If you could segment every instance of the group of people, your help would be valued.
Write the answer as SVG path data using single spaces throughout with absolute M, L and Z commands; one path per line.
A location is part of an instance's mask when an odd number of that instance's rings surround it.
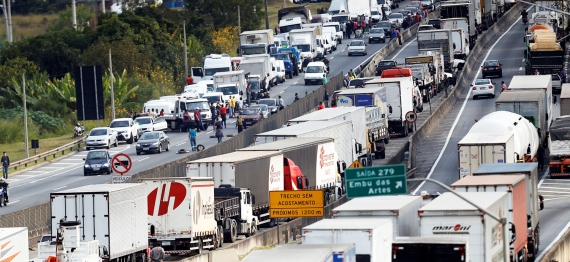
M 350 39 L 353 34 L 355 38 L 358 38 L 359 36 L 356 31 L 360 29 L 362 34 L 366 29 L 369 29 L 370 25 L 370 18 L 364 15 L 360 15 L 358 16 L 352 20 L 350 20 L 345 23 L 341 23 L 341 29 L 343 33 L 345 39 Z

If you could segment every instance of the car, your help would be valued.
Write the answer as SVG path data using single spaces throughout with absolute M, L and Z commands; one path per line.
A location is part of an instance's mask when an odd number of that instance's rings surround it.
M 474 84 L 475 85 L 471 85 L 472 89 L 473 97 L 474 100 L 481 96 L 490 96 L 494 98 L 495 96 L 495 92 L 494 83 L 492 83 L 490 79 L 477 79 Z
M 141 116 L 143 117 L 138 117 L 134 120 L 139 126 L 139 134 L 141 134 L 145 132 L 154 131 L 162 131 L 167 129 L 167 123 L 164 117 L 160 116 L 155 119 L 149 116 Z
M 262 104 L 267 105 L 271 114 L 277 113 L 277 112 L 279 109 L 277 105 L 277 99 L 271 98 L 266 98 L 258 100 L 257 104 Z
M 416 7 L 418 9 L 423 9 L 423 6 L 421 1 L 411 1 L 410 4 L 407 5 L 407 7 Z
M 435 27 L 432 25 L 426 24 L 428 25 L 422 25 L 418 27 L 418 31 L 424 31 L 431 30 L 435 30 Z
M 98 149 L 100 150 L 95 150 L 91 151 L 87 154 L 86 158 L 83 158 L 84 162 L 84 177 L 92 174 L 97 174 L 104 173 L 111 174 L 113 171 L 111 167 L 111 161 L 112 159 L 108 151 L 103 149 Z
M 117 132 L 119 141 L 125 141 L 129 144 L 138 141 L 139 133 L 138 124 L 137 126 L 132 118 L 119 118 L 112 121 L 109 126 L 112 130 Z
M 413 15 L 411 14 L 413 13 L 409 10 L 403 9 L 404 10 L 400 10 L 399 13 L 403 14 L 404 16 L 405 17 Z
M 562 84 L 560 76 L 556 74 L 552 74 L 552 92 L 555 93 L 560 94 L 561 92 L 561 86 Z
M 429 11 L 429 10 L 433 10 L 433 0 L 422 0 L 420 1 L 422 6 L 423 6 L 423 8 Z
M 92 129 L 88 136 L 86 138 L 85 142 L 86 146 L 86 150 L 90 150 L 93 148 L 105 148 L 110 149 L 111 145 L 118 147 L 118 136 L 117 132 L 113 130 L 108 127 L 100 127 Z
M 248 107 L 251 108 L 257 108 L 261 109 L 262 113 L 263 113 L 263 117 L 264 119 L 268 118 L 271 113 L 270 114 L 269 107 L 267 105 L 263 104 L 255 104 L 257 105 L 252 105 Z
M 401 26 L 402 23 L 404 18 L 403 14 L 399 13 L 391 13 L 388 17 L 388 19 L 392 25 L 396 25 L 399 24 Z
M 367 55 L 367 53 L 366 46 L 367 46 L 363 40 L 354 40 L 348 45 L 348 56 L 355 54 Z
M 414 6 L 409 6 L 404 9 L 405 10 L 409 10 L 407 11 L 411 12 L 412 15 L 415 15 L 416 13 L 420 13 L 421 11 L 418 7 Z
M 168 151 L 170 146 L 169 137 L 162 131 L 153 131 L 151 132 L 147 132 L 142 135 L 136 145 L 136 151 L 137 155 L 144 153 L 151 152 L 162 153 L 163 150 Z
M 365 87 L 365 83 L 373 79 L 374 78 L 371 77 L 367 78 L 355 78 L 349 81 L 349 83 L 347 88 L 349 89 L 358 88 L 363 88 Z
M 427 24 L 430 25 L 431 25 L 436 29 L 441 29 L 441 19 L 429 19 Z
M 380 42 L 384 43 L 386 42 L 384 30 L 381 28 L 371 28 L 369 32 L 369 38 L 368 43 L 376 42 Z
M 381 60 L 376 66 L 375 72 L 375 76 L 381 76 L 383 71 L 387 69 L 391 69 L 397 67 L 397 61 L 393 60 Z
M 52 237 L 51 234 L 45 234 L 47 235 L 42 235 L 39 241 L 37 242 L 40 243 L 46 242 L 50 242 L 52 241 Z
M 393 28 L 390 22 L 388 21 L 381 21 L 372 27 L 375 28 L 380 28 L 384 30 L 386 37 L 390 37 L 391 39 L 391 32 Z
M 502 76 L 502 64 L 497 60 L 488 60 L 487 62 L 486 60 L 482 66 L 482 77 L 485 78 L 489 76 L 498 76 L 500 79 Z
M 307 65 L 307 67 L 305 71 L 304 79 L 305 85 L 313 84 L 324 84 L 323 78 L 325 78 L 327 74 L 326 65 L 322 62 L 312 62 Z
M 259 122 L 263 119 L 263 114 L 260 108 L 246 108 L 242 110 L 241 109 L 240 116 L 241 116 L 243 120 L 243 124 L 244 128 L 251 126 Z

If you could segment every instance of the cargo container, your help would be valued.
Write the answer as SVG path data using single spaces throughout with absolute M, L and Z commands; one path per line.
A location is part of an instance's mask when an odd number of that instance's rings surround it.
M 104 251 L 100 255 L 103 260 L 128 259 L 134 255 L 139 256 L 145 254 L 148 247 L 147 196 L 144 184 L 124 183 L 126 184 L 101 184 L 89 185 L 57 192 L 50 194 L 51 214 L 51 235 L 55 238 L 61 219 L 81 222 L 81 241 L 98 240 L 100 246 Z
M 482 164 L 531 162 L 534 158 L 537 152 L 540 143 L 536 127 L 523 117 L 515 113 L 504 111 L 495 111 L 478 120 L 471 128 L 468 133 L 457 145 L 458 149 L 459 169 L 459 178 L 470 175 Z
M 299 250 L 308 250 L 326 248 L 330 248 L 333 254 L 331 262 L 356 262 L 356 249 L 354 243 L 348 244 L 315 244 L 279 245 L 273 249 L 285 250 L 289 250 L 291 252 L 296 252 Z M 289 260 L 292 261 L 298 261 L 296 260 Z
M 511 80 L 508 86 L 508 90 L 544 90 L 544 104 L 546 108 L 546 117 L 548 125 L 552 124 L 553 119 L 552 102 L 552 79 L 551 75 L 515 75 Z
M 341 182 L 337 174 L 337 163 L 338 155 L 336 152 L 333 138 L 289 138 L 291 139 L 277 141 L 239 149 L 239 151 L 279 151 L 283 154 L 285 190 L 289 190 L 304 189 L 298 186 L 298 182 L 296 177 L 291 175 L 288 167 L 292 166 L 296 166 L 300 169 L 300 173 L 304 174 L 308 181 L 306 184 L 307 187 L 325 188 L 325 199 L 326 203 L 336 199 L 338 195 L 337 189 L 341 189 Z
M 530 224 L 528 232 L 528 254 L 535 257 L 538 253 L 540 232 L 538 211 L 544 209 L 543 197 L 538 194 L 538 185 L 539 181 L 538 174 L 538 167 L 537 163 L 518 163 L 516 164 L 482 164 L 473 174 L 474 176 L 485 175 L 525 175 L 526 179 L 527 193 L 528 195 L 526 199 L 527 211 L 527 216 L 529 217 Z
M 273 225 L 274 220 L 269 220 L 269 191 L 279 191 L 284 189 L 283 155 L 281 151 L 253 151 L 246 154 L 242 152 L 236 152 L 190 161 L 186 163 L 187 172 L 186 177 L 214 177 L 214 187 L 218 188 L 222 185 L 227 185 L 238 188 L 249 188 L 254 197 L 255 201 L 253 208 L 254 214 L 258 214 L 259 220 L 259 225 L 270 223 Z
M 508 244 L 504 240 L 503 231 L 503 227 L 501 223 L 493 219 L 483 211 L 467 202 L 450 192 L 446 192 L 421 208 L 418 213 L 420 220 L 421 237 L 458 238 L 468 237 L 468 242 L 469 256 L 466 260 L 472 262 L 509 261 L 508 250 Z M 508 215 L 508 204 L 507 193 L 503 192 L 487 192 L 485 193 L 457 193 L 468 199 L 472 202 L 492 213 L 499 218 L 506 218 Z
M 391 262 L 413 262 L 417 261 L 428 262 L 440 262 L 444 261 L 449 262 L 456 262 L 469 261 L 467 258 L 469 257 L 468 250 L 468 237 L 448 237 L 398 237 L 393 240 L 392 246 L 393 254 Z M 417 255 L 421 253 L 421 258 Z
M 333 253 L 330 248 L 322 247 L 324 248 L 306 249 L 298 249 L 294 250 L 284 249 L 280 249 L 276 248 L 268 250 L 254 250 L 241 260 L 241 262 L 264 262 L 268 261 L 275 262 L 288 262 L 292 261 L 301 262 L 333 262 Z M 293 246 L 301 246 L 299 245 L 290 245 Z
M 545 90 L 532 90 L 527 91 L 519 90 L 508 90 L 503 92 L 502 92 L 495 102 L 496 111 L 506 111 L 518 114 L 524 117 L 536 127 L 542 143 L 546 145 L 549 126 L 546 109 L 543 98 Z
M 302 123 L 258 134 L 255 137 L 255 145 L 293 138 L 297 137 L 302 138 L 314 137 L 321 138 L 334 138 L 335 150 L 338 155 L 338 161 L 340 161 L 340 167 L 344 162 L 344 165 L 350 165 L 353 161 L 358 160 L 364 165 L 367 166 L 371 164 L 371 161 L 368 161 L 369 157 L 358 157 L 364 152 L 355 150 L 366 146 L 361 144 L 359 148 L 357 148 L 358 144 L 352 136 L 355 132 L 351 121 L 327 121 L 317 124 L 310 122 Z M 343 170 L 339 170 L 339 174 L 343 172 Z
M 437 30 L 433 30 L 419 31 L 417 34 L 418 50 L 427 49 L 439 48 L 443 51 L 444 63 L 443 65 L 444 71 L 451 71 L 454 64 L 453 43 L 453 39 L 452 35 L 451 30 L 445 29 L 441 29 Z
M 551 178 L 563 178 L 570 177 L 570 170 L 568 170 L 568 166 L 570 166 L 570 136 L 568 135 L 570 132 L 570 116 L 566 115 L 558 118 L 553 122 L 550 128 L 550 135 L 548 139 L 549 146 L 550 168 L 549 170 Z
M 400 195 L 396 196 L 377 196 L 361 198 L 355 198 L 333 209 L 333 219 L 360 218 L 387 218 L 392 220 L 393 230 L 394 236 L 419 236 L 419 221 L 417 217 L 417 213 L 422 204 L 422 198 L 419 196 Z
M 531 196 L 526 191 L 526 175 L 489 175 L 487 176 L 467 176 L 452 184 L 451 188 L 457 192 L 508 192 L 508 217 L 507 221 L 512 224 L 509 235 L 510 239 L 511 261 L 519 261 L 518 258 L 524 258 L 526 262 L 530 257 L 527 257 L 526 247 L 528 242 L 527 237 L 527 232 L 523 229 L 527 228 L 527 221 L 526 198 Z
M 11 262 L 30 262 L 29 256 L 28 239 L 28 229 L 24 227 L 12 227 L 10 228 L 0 228 L 0 244 L 2 248 L 2 252 L 0 258 L 2 261 Z
M 356 255 L 359 261 L 382 262 L 390 261 L 391 251 L 391 247 L 393 236 L 393 227 L 391 219 L 377 219 L 363 218 L 361 219 L 324 219 L 303 228 L 302 240 L 302 244 L 355 244 L 356 250 Z
M 560 116 L 563 116 L 570 115 L 570 84 L 562 84 L 560 99 Z
M 245 31 L 239 34 L 239 38 L 241 53 L 241 55 L 264 54 L 269 54 L 269 45 L 274 44 L 274 39 L 273 30 L 269 29 L 263 29 L 265 30 Z

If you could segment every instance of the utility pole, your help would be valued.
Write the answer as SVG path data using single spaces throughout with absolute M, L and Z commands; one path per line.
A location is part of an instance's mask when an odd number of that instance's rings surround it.
M 187 50 L 187 43 L 185 25 L 185 21 L 183 21 L 183 28 L 184 46 L 184 57 L 185 69 L 185 73 L 184 77 L 185 79 L 189 76 L 188 67 Z
M 77 30 L 77 26 L 76 13 L 76 0 L 72 0 L 72 25 L 73 29 Z
M 241 22 L 240 11 L 240 7 L 238 4 L 238 41 L 239 39 L 238 46 L 238 54 L 236 55 L 241 56 L 241 38 L 239 36 L 241 32 Z
M 23 97 L 24 117 L 24 133 L 25 139 L 24 143 L 25 147 L 26 158 L 29 158 L 29 154 L 28 137 L 27 115 L 26 93 L 25 80 L 25 73 L 23 73 L 22 76 Z M 11 0 L 7 0 L 9 1 Z
M 11 0 L 7 0 L 7 8 L 6 6 L 4 7 L 8 9 L 7 10 L 7 25 L 9 29 L 7 33 L 8 38 L 8 42 L 11 43 L 13 42 L 13 34 L 12 25 L 11 6 Z
M 101 11 L 104 15 L 106 11 L 105 10 L 105 0 L 101 0 Z
M 287 3 L 286 5 L 287 0 L 283 0 L 283 8 L 286 8 L 287 7 Z
M 269 29 L 268 13 L 268 7 L 267 0 L 264 1 L 265 5 L 265 17 L 266 15 L 265 19 L 266 21 L 265 20 L 266 24 L 266 29 Z
M 112 60 L 111 49 L 109 49 L 109 65 L 110 83 L 111 98 L 112 114 L 112 120 L 116 119 L 115 118 L 115 112 L 114 93 L 114 77 L 112 67 Z
M 9 36 L 9 31 L 8 19 L 7 15 L 8 15 L 6 7 L 7 7 L 6 0 L 2 0 L 2 6 L 3 12 L 6 28 L 6 39 L 8 42 Z

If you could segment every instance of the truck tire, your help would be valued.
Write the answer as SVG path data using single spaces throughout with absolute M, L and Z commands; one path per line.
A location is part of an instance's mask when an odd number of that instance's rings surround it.
M 237 235 L 237 223 L 236 221 L 232 219 L 231 221 L 230 232 L 224 232 L 224 237 L 225 241 L 229 243 L 233 243 L 236 241 Z
M 253 219 L 251 226 L 250 225 L 250 230 L 248 234 L 246 234 L 246 237 L 248 237 L 252 236 L 256 234 L 258 230 L 257 222 L 254 220 Z
M 222 226 L 218 226 L 217 235 L 218 233 L 218 238 L 217 247 L 220 248 L 223 246 L 224 240 L 224 234 L 223 227 Z
M 376 159 L 380 159 L 380 152 L 375 152 L 374 155 L 375 160 Z

